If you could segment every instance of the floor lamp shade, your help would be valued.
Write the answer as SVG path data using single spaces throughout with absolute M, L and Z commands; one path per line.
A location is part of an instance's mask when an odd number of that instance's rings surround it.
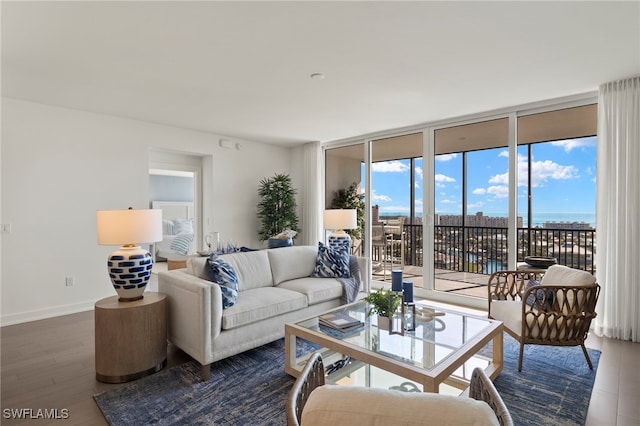
M 110 254 L 107 265 L 110 277 L 114 288 L 120 297 L 120 301 L 129 301 L 141 299 L 146 286 L 150 279 L 153 263 L 151 254 L 138 245 L 142 243 L 152 243 L 162 240 L 162 211 L 158 209 L 152 209 L 140 210 L 129 209 L 125 210 L 109 210 L 97 211 L 96 217 L 98 245 L 121 245 L 121 248 Z
M 357 211 L 354 209 L 329 209 L 324 211 L 324 228 L 335 230 L 329 237 L 329 246 L 332 247 L 346 246 L 349 251 L 350 249 L 351 240 L 349 235 L 343 230 L 357 228 Z

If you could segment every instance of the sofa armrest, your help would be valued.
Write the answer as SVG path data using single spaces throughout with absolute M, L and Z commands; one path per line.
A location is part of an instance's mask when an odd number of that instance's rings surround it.
M 358 264 L 360 269 L 361 280 L 363 289 L 367 294 L 370 292 L 370 279 L 369 281 L 370 273 L 370 259 L 366 257 L 357 257 Z
M 158 285 L 159 291 L 166 294 L 168 299 L 169 321 L 168 339 L 174 344 L 203 365 L 209 364 L 213 361 L 212 342 L 220 333 L 222 321 L 222 297 L 220 287 L 210 282 L 189 274 L 186 269 L 160 272 L 158 276 Z

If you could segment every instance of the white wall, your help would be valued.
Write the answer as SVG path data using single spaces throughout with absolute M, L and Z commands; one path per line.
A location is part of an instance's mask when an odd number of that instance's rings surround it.
M 260 179 L 278 172 L 290 173 L 291 153 L 289 149 L 248 141 L 241 141 L 241 151 L 219 148 L 217 135 L 11 99 L 2 98 L 1 213 L 2 223 L 12 224 L 12 234 L 1 234 L 1 324 L 5 325 L 90 309 L 97 300 L 115 294 L 106 272 L 106 258 L 115 248 L 96 245 L 95 210 L 132 207 L 147 208 L 149 200 L 149 149 L 164 149 L 203 156 L 203 211 L 205 231 L 219 229 L 240 245 L 259 247 L 257 232 L 259 225 L 256 215 L 257 187 Z M 64 280 L 69 276 L 74 278 L 74 287 L 67 287 Z

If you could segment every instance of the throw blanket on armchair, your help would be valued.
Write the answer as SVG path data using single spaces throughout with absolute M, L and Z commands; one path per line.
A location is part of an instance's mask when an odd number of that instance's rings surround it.
M 337 278 L 341 283 L 343 287 L 343 294 L 341 300 L 343 304 L 348 303 L 354 302 L 357 298 L 358 293 L 361 286 L 361 273 L 356 256 L 350 255 L 349 263 L 350 271 L 350 278 Z

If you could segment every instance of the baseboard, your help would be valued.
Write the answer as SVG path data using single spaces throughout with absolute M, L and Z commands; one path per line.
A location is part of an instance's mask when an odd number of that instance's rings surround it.
M 44 309 L 25 312 L 15 314 L 3 315 L 0 318 L 0 327 L 1 327 L 44 319 L 81 312 L 93 310 L 95 302 L 83 302 L 81 303 L 58 306 Z

